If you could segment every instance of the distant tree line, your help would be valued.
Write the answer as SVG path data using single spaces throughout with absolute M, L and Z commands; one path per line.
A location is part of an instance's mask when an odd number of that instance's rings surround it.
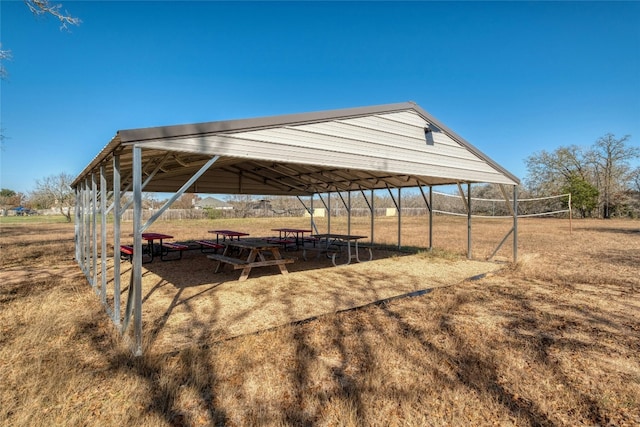
M 640 216 L 640 167 L 632 167 L 632 162 L 640 157 L 640 148 L 629 144 L 630 135 L 618 139 L 612 134 L 606 134 L 596 140 L 592 146 L 584 147 L 573 145 L 560 147 L 551 152 L 541 151 L 532 155 L 527 158 L 528 176 L 524 187 L 533 195 L 544 195 L 566 193 L 571 193 L 573 207 L 583 217 L 598 217 L 602 218 Z

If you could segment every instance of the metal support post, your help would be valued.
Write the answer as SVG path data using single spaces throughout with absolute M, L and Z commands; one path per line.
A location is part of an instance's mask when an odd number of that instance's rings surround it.
M 320 201 L 323 205 L 326 211 L 329 212 L 330 212 L 330 205 L 327 205 L 327 204 L 320 193 L 318 193 L 318 197 Z M 328 226 L 329 230 L 326 232 L 329 233 L 330 231 L 330 215 L 326 216 L 329 218 L 328 222 Z M 317 229 L 316 230 L 317 232 Z
M 398 215 L 398 249 L 401 249 L 401 236 L 402 214 L 401 189 L 399 186 L 397 190 L 398 196 L 398 201 L 397 205 Z
M 177 199 L 183 195 L 190 186 L 194 184 L 197 180 L 203 174 L 218 160 L 220 156 L 215 156 L 209 160 L 171 197 L 146 223 L 142 226 L 140 231 L 143 232 L 161 216 Z
M 513 242 L 513 262 L 516 263 L 518 255 L 518 204 L 517 202 L 518 198 L 518 194 L 517 187 L 515 184 L 513 187 L 513 204 L 514 220 L 513 227 L 514 233 Z
M 349 190 L 348 194 L 348 198 L 346 202 L 345 200 L 340 192 L 337 192 L 337 194 L 342 202 L 342 203 L 345 208 L 347 212 L 347 234 L 350 234 L 351 224 L 351 194 Z
M 372 189 L 371 191 L 371 201 L 369 201 L 363 189 L 361 188 L 360 187 L 360 191 L 369 209 L 370 213 L 370 243 L 373 244 L 374 240 L 374 213 L 373 206 L 374 194 Z
M 371 213 L 371 232 L 370 230 L 371 236 L 371 244 L 375 243 L 374 242 L 374 226 L 375 210 L 374 199 L 375 201 L 374 195 L 374 191 L 372 188 L 371 193 L 370 211 Z
M 327 226 L 328 230 L 327 233 L 331 234 L 331 192 L 328 192 L 327 194 L 328 198 L 327 205 L 328 214 L 327 219 Z
M 314 233 L 319 234 L 315 223 L 314 216 L 314 197 L 315 193 L 310 196 L 310 223 L 311 229 L 316 231 Z
M 89 180 L 87 176 L 84 183 L 85 189 L 85 206 L 84 221 L 85 225 L 84 240 L 84 255 L 83 259 L 84 265 L 84 271 L 87 278 L 91 286 L 94 286 L 91 282 L 90 266 L 91 260 L 90 254 L 91 242 L 90 240 L 91 236 L 91 214 L 90 216 L 91 208 L 90 210 L 91 204 L 90 205 L 91 196 L 89 188 Z
M 347 195 L 348 205 L 347 209 L 348 217 L 347 230 L 347 234 L 350 235 L 351 233 L 351 191 L 348 191 Z
M 107 272 L 107 220 L 106 216 L 107 200 L 107 185 L 105 173 L 105 167 L 103 163 L 100 168 L 100 205 L 101 227 L 101 251 L 100 255 L 101 261 L 101 299 L 104 305 L 106 303 Z
M 91 221 L 92 225 L 91 239 L 92 255 L 92 286 L 97 294 L 98 291 L 97 284 L 97 278 L 98 274 L 97 269 L 97 253 L 98 251 L 97 240 L 97 185 L 96 174 L 92 172 L 91 176 L 92 190 L 92 217 Z
M 429 250 L 432 250 L 432 225 L 433 215 L 432 217 L 433 209 L 432 205 L 433 197 L 432 186 L 429 186 L 429 195 L 428 200 L 421 185 L 418 186 L 418 187 L 424 200 L 429 212 Z
M 113 221 L 114 243 L 114 299 L 113 320 L 116 326 L 120 326 L 121 318 L 121 276 L 121 270 L 120 247 L 121 243 L 120 239 L 121 229 L 121 212 L 120 208 L 121 201 L 120 184 L 121 186 L 120 165 L 120 159 L 119 155 L 115 155 L 113 159 Z
M 79 218 L 80 212 L 79 208 L 80 202 L 80 188 L 76 187 L 74 190 L 75 194 L 75 200 L 74 223 L 74 227 L 75 259 L 79 264 L 80 254 L 80 244 L 79 246 L 80 238 L 80 216 Z
M 471 183 L 467 183 L 467 235 L 468 233 L 467 239 L 467 243 L 468 249 L 467 258 L 472 260 L 472 218 L 471 211 L 472 213 L 471 199 Z
M 142 276 L 142 237 L 141 233 L 142 205 L 141 189 L 142 185 L 142 170 L 141 165 L 142 151 L 140 146 L 134 145 L 133 150 L 133 196 L 134 204 L 133 221 L 134 249 L 132 271 L 132 281 L 134 300 L 134 355 L 138 356 L 142 356 Z
M 398 243 L 397 245 L 399 250 L 401 247 L 401 226 L 400 222 L 401 218 L 401 209 L 400 192 L 400 188 L 398 188 L 398 200 L 395 198 L 389 186 L 387 185 L 386 187 L 393 202 L 396 208 L 398 215 Z
M 429 250 L 431 251 L 433 248 L 433 187 L 429 185 L 429 207 L 430 205 L 429 214 Z

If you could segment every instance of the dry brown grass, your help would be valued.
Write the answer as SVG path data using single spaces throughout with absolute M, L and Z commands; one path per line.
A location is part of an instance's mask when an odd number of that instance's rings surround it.
M 378 254 L 374 262 L 338 268 L 295 262 L 288 277 L 266 268 L 242 284 L 234 281 L 240 272 L 228 273 L 207 283 L 192 278 L 210 273 L 206 266 L 195 272 L 195 253 L 178 262 L 145 264 L 145 330 L 149 336 L 144 357 L 133 359 L 73 260 L 73 227 L 63 224 L 2 226 L 0 291 L 0 425 L 343 425 L 350 426 L 497 425 L 640 425 L 640 307 L 640 223 L 636 221 L 577 221 L 570 236 L 567 221 L 546 219 L 520 221 L 520 261 L 480 280 L 452 280 L 454 285 L 439 287 L 438 277 L 426 274 L 426 265 L 444 271 L 464 263 L 466 236 L 464 220 L 436 218 L 435 244 L 442 256 Z M 296 324 L 286 322 L 342 308 L 341 303 L 377 299 L 387 295 L 366 293 L 373 289 L 399 291 L 435 288 L 427 294 L 330 314 Z M 493 227 L 478 221 L 474 238 L 474 255 L 479 258 L 488 255 L 510 226 L 506 223 Z M 212 223 L 158 223 L 153 227 L 187 239 L 204 237 Z M 425 246 L 424 224 L 407 217 L 403 245 Z M 376 229 L 377 237 L 393 243 L 397 231 L 391 219 Z M 286 223 L 252 222 L 252 235 Z M 188 266 L 187 287 L 183 278 L 170 276 L 180 265 Z M 348 277 L 354 289 L 342 288 L 337 275 Z M 368 224 L 362 221 L 351 230 L 368 234 Z M 270 305 L 277 309 L 252 318 L 252 314 Z M 240 228 L 238 222 L 215 223 L 218 227 Z M 512 250 L 507 244 L 499 256 L 507 260 Z M 343 301 L 333 300 L 326 295 L 346 295 Z M 341 291 L 327 294 L 333 285 Z

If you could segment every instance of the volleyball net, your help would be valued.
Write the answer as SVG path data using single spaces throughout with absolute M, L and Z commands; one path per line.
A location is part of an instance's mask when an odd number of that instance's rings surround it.
M 558 195 L 533 198 L 517 199 L 517 214 L 518 218 L 533 217 L 555 217 L 562 218 L 569 217 L 571 213 L 571 193 Z M 512 218 L 513 200 L 471 197 L 471 216 L 478 218 Z M 458 216 L 467 216 L 467 198 L 460 195 L 444 193 L 433 191 L 433 212 L 438 214 Z

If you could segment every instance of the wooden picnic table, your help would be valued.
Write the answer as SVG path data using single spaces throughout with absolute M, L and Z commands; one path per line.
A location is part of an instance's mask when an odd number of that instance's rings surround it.
M 219 272 L 224 264 L 229 264 L 235 269 L 243 269 L 238 281 L 243 281 L 247 279 L 252 269 L 257 267 L 278 266 L 281 274 L 289 274 L 285 264 L 293 263 L 295 259 L 282 258 L 279 249 L 279 245 L 268 242 L 264 240 L 231 240 L 226 242 L 223 254 L 213 254 L 207 255 L 208 258 L 218 262 L 216 267 L 215 272 Z M 239 255 L 235 257 L 230 255 L 230 250 L 239 250 Z M 242 258 L 242 254 L 249 252 L 246 258 Z M 265 254 L 269 254 L 271 259 L 266 259 Z

